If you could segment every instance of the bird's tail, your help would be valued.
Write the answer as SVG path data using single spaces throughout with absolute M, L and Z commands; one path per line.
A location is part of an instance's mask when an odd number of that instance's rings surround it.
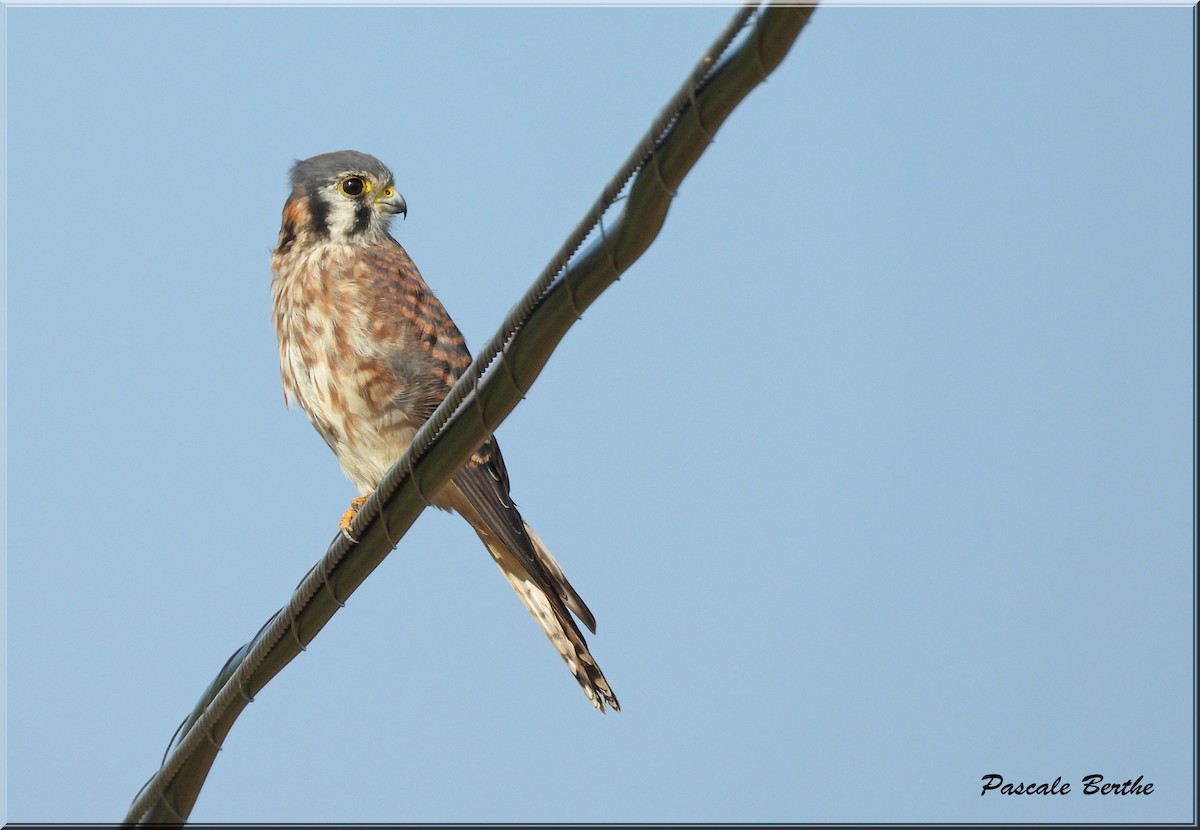
M 457 512 L 465 518 L 484 543 L 507 580 L 560 654 L 594 706 L 602 712 L 607 705 L 619 712 L 619 704 L 602 672 L 589 652 L 587 644 L 573 617 L 572 612 L 594 633 L 595 618 L 564 575 L 562 569 L 507 496 L 505 477 L 485 472 L 481 465 L 461 469 L 452 482 L 439 493 L 435 505 Z
M 606 704 L 617 712 L 621 708 L 603 673 L 589 652 L 586 641 L 571 616 L 572 610 L 594 634 L 596 624 L 591 613 L 565 577 L 559 565 L 529 526 L 524 524 L 537 561 L 548 580 L 532 575 L 520 556 L 488 534 L 479 533 L 506 578 L 523 603 L 534 617 L 579 683 L 587 697 L 598 710 L 604 711 Z

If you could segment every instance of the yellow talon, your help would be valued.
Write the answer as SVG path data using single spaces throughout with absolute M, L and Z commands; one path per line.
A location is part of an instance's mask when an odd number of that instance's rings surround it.
M 341 518 L 339 524 L 339 529 L 349 535 L 349 530 L 352 520 L 369 496 L 369 495 L 355 498 L 351 500 L 349 509 L 347 509 Z

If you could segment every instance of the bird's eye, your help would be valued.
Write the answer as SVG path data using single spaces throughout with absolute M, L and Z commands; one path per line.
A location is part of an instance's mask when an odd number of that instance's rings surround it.
M 350 176 L 339 182 L 338 189 L 344 195 L 351 197 L 358 197 L 370 191 L 371 187 L 369 181 L 359 176 Z

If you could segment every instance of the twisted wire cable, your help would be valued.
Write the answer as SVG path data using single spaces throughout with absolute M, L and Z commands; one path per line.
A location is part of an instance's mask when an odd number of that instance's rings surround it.
M 644 251 L 657 234 L 676 187 L 711 142 L 715 131 L 737 104 L 779 64 L 811 15 L 812 7 L 767 6 L 746 41 L 726 62 L 721 58 L 757 10 L 753 2 L 740 8 L 605 188 L 600 197 L 505 320 L 357 515 L 350 529 L 357 542 L 340 533 L 294 591 L 288 603 L 269 619 L 254 638 L 231 656 L 177 731 L 157 772 L 145 783 L 126 814 L 125 823 L 185 823 L 213 760 L 236 717 L 257 692 L 310 642 L 356 587 L 379 564 L 427 504 L 426 494 L 436 491 L 525 394 L 560 338 L 586 307 Z M 625 207 L 610 233 L 600 221 L 636 173 Z M 599 226 L 601 237 L 570 266 L 580 246 Z M 488 371 L 495 360 L 505 371 Z M 643 175 L 652 161 L 653 176 Z M 472 424 L 468 410 L 479 418 Z

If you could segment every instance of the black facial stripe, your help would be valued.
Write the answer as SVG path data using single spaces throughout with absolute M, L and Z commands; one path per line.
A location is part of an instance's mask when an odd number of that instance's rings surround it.
M 318 194 L 314 194 L 308 199 L 309 205 L 309 211 L 311 218 L 310 229 L 313 234 L 320 237 L 327 237 L 331 234 L 328 224 L 329 206 L 322 200 Z
M 370 205 L 365 203 L 358 206 L 355 213 L 355 222 L 350 235 L 357 235 L 366 231 L 370 223 L 372 209 Z

